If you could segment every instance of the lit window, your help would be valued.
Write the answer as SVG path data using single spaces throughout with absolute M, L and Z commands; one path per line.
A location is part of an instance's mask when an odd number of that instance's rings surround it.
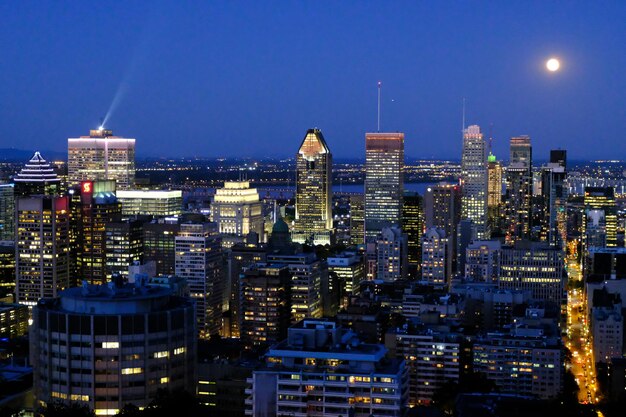
M 103 342 L 102 344 L 102 348 L 107 349 L 115 349 L 119 348 L 119 342 Z

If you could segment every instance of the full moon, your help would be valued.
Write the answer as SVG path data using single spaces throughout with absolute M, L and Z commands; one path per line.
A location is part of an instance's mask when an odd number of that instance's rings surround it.
M 555 58 L 551 58 L 546 62 L 546 66 L 549 71 L 553 72 L 557 71 L 560 67 L 560 64 L 559 60 Z

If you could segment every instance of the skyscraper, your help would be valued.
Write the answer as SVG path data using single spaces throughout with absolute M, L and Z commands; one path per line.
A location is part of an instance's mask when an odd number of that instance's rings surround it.
M 176 265 L 175 269 L 176 275 L 187 280 L 191 296 L 195 300 L 196 310 L 196 316 L 200 337 L 207 337 L 218 334 L 221 326 L 221 317 L 223 301 L 224 281 L 223 260 L 220 238 L 210 223 L 182 223 L 178 234 L 175 238 L 176 252 Z
M 376 267 L 377 265 L 376 279 L 391 282 L 401 279 L 406 278 L 407 274 L 407 236 L 398 226 L 384 228 L 378 235 L 376 239 Z
M 36 304 L 39 299 L 46 297 L 55 297 L 59 291 L 70 286 L 69 207 L 68 196 L 52 196 L 36 195 L 28 197 L 19 197 L 16 201 L 16 285 L 16 301 L 21 304 L 32 306 Z
M 488 217 L 488 221 L 489 229 L 493 232 L 500 229 L 501 223 L 500 214 L 501 216 L 502 194 L 502 165 L 491 152 L 488 157 L 488 193 L 487 197 Z
M 402 231 L 407 234 L 408 244 L 408 273 L 411 278 L 417 278 L 420 269 L 421 261 L 421 237 L 424 231 L 424 224 L 423 201 L 422 197 L 416 192 L 405 192 L 402 211 L 402 222 L 401 220 Z
M 584 194 L 584 210 L 582 226 L 583 250 L 587 251 L 592 247 L 613 247 L 617 246 L 617 211 L 615 195 L 615 189 L 612 187 L 585 187 Z
M 567 177 L 566 166 L 566 150 L 551 150 L 550 155 L 550 162 L 542 167 L 541 174 L 541 201 L 542 203 L 541 212 L 538 217 L 541 219 L 541 236 L 542 240 L 546 241 L 551 245 L 560 246 L 566 239 L 566 225 L 567 217 L 566 212 L 567 194 L 567 188 L 565 181 Z
M 60 193 L 61 181 L 49 163 L 43 158 L 39 152 L 35 152 L 32 158 L 28 161 L 20 172 L 14 177 L 15 189 L 14 191 L 16 196 L 45 195 L 55 195 Z
M 512 137 L 510 141 L 510 161 L 506 176 L 507 180 L 506 205 L 507 240 L 511 242 L 517 240 L 530 238 L 531 226 L 531 203 L 533 192 L 532 188 L 533 184 L 532 169 L 532 148 L 529 136 L 520 136 L 518 137 Z
M 433 227 L 426 230 L 422 237 L 422 257 L 421 261 L 422 271 L 422 280 L 427 282 L 432 285 L 440 288 L 445 287 L 450 283 L 451 273 L 451 253 L 449 239 L 443 230 Z
M 216 222 L 220 233 L 224 234 L 223 241 L 224 246 L 229 247 L 238 242 L 243 242 L 245 237 L 251 232 L 256 232 L 260 240 L 264 241 L 264 230 L 263 207 L 256 189 L 250 188 L 250 181 L 226 181 L 223 188 L 216 189 L 215 195 L 211 207 L 211 211 L 212 221 Z
M 15 217 L 15 201 L 14 184 L 0 184 L 0 241 L 13 241 L 15 237 L 14 223 Z
M 461 186 L 450 184 L 438 184 L 427 189 L 424 198 L 424 207 L 425 229 L 434 227 L 443 230 L 448 239 L 452 257 L 451 264 L 452 271 L 463 272 L 457 266 L 458 227 L 461 220 L 461 203 L 462 199 Z
M 70 185 L 77 185 L 83 181 L 114 180 L 119 189 L 128 189 L 133 187 L 135 182 L 135 139 L 113 136 L 112 130 L 102 129 L 90 130 L 90 135 L 68 139 L 68 181 Z
M 366 239 L 375 239 L 382 229 L 394 225 L 400 225 L 402 212 L 403 190 L 404 144 L 404 133 L 366 133 L 365 194 L 365 231 Z
M 461 215 L 462 219 L 468 219 L 473 222 L 474 234 L 476 239 L 484 239 L 488 238 L 490 234 L 487 225 L 487 144 L 480 131 L 480 127 L 476 125 L 468 126 L 464 131 L 461 170 L 462 194 L 462 205 Z
M 295 222 L 292 234 L 293 241 L 299 243 L 309 242 L 315 245 L 323 245 L 331 243 L 333 224 L 331 205 L 332 165 L 332 156 L 320 129 L 308 129 L 296 156 L 296 195 Z
M 365 225 L 364 202 L 364 194 L 350 195 L 350 245 L 362 245 L 364 242 Z

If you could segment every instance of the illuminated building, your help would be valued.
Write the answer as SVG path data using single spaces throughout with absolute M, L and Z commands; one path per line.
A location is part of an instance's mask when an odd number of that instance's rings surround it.
M 451 263 L 452 259 L 449 239 L 448 239 L 443 230 L 434 227 L 426 230 L 422 237 L 422 256 L 421 260 L 422 272 L 422 280 L 439 288 L 445 287 L 449 284 L 451 277 Z
M 406 412 L 408 396 L 408 378 L 403 359 L 385 359 L 387 350 L 383 345 L 362 343 L 356 334 L 339 326 L 334 321 L 304 320 L 289 329 L 287 339 L 271 347 L 267 353 L 265 366 L 254 370 L 252 377 L 248 379 L 249 387 L 246 392 L 249 396 L 246 400 L 246 416 L 284 416 L 293 415 L 346 416 L 362 417 L 377 416 L 400 417 Z
M 143 231 L 144 221 L 136 218 L 119 218 L 105 224 L 105 244 L 106 268 L 107 280 L 110 280 L 115 274 L 126 279 L 129 275 L 129 267 L 137 262 L 141 263 L 143 259 Z
M 401 221 L 403 199 L 404 133 L 366 133 L 365 191 L 365 231 L 366 239 L 375 239 L 384 227 L 399 226 Z
M 15 187 L 14 192 L 16 196 L 45 195 L 58 195 L 61 191 L 61 182 L 54 170 L 47 161 L 43 158 L 39 152 L 35 152 L 32 158 L 26 163 L 24 167 L 14 178 Z
M 554 248 L 538 242 L 519 241 L 513 246 L 502 246 L 500 254 L 500 267 L 498 283 L 498 289 L 525 290 L 531 290 L 533 299 L 551 301 L 559 305 L 566 299 L 565 293 L 566 275 L 564 270 L 563 251 L 559 248 Z
M 473 237 L 477 239 L 486 239 L 490 236 L 487 224 L 487 191 L 488 187 L 487 174 L 487 144 L 480 131 L 480 127 L 476 125 L 468 126 L 464 131 L 461 170 L 462 197 L 461 212 L 462 219 L 468 219 L 472 221 L 474 230 Z
M 506 236 L 509 243 L 517 240 L 530 238 L 531 224 L 531 202 L 533 194 L 532 149 L 530 137 L 526 136 L 510 138 L 510 161 L 506 175 L 506 219 L 507 229 Z
M 196 343 L 196 330 L 193 304 L 191 300 L 173 295 L 169 288 L 146 286 L 138 284 L 96 286 L 86 285 L 69 289 L 60 293 L 58 298 L 41 300 L 33 309 L 33 332 L 29 343 L 34 372 L 33 381 L 35 403 L 38 407 L 58 402 L 88 406 L 97 415 L 116 415 L 127 403 L 143 408 L 156 398 L 160 389 L 195 391 Z
M 228 247 L 232 246 L 235 242 L 231 237 L 236 237 L 240 241 L 251 232 L 257 233 L 262 241 L 264 240 L 264 220 L 262 211 L 263 207 L 256 189 L 250 188 L 249 181 L 226 181 L 223 188 L 216 189 L 215 195 L 211 207 L 211 211 L 212 221 L 217 223 L 219 232 L 223 234 L 223 244 Z
M 77 242 L 78 246 L 77 261 L 77 266 L 80 273 L 80 279 L 93 284 L 104 284 L 107 280 L 106 255 L 106 224 L 121 215 L 121 205 L 115 195 L 116 186 L 114 181 L 86 181 L 80 184 L 80 211 L 78 223 L 78 231 Z
M 331 206 L 332 190 L 332 156 L 320 129 L 309 129 L 296 155 L 296 190 L 295 221 L 292 234 L 293 241 L 299 243 L 309 242 L 314 245 L 323 245 L 330 244 L 333 230 L 333 222 Z
M 14 223 L 15 215 L 15 201 L 14 184 L 0 184 L 0 241 L 13 241 L 15 236 L 15 227 Z
M 613 247 L 617 246 L 617 212 L 616 201 L 613 187 L 585 187 L 584 196 L 584 209 L 582 226 L 583 246 L 583 251 L 587 251 L 592 247 Z
M 175 268 L 175 275 L 187 280 L 191 297 L 195 300 L 196 310 L 196 316 L 200 337 L 207 338 L 212 335 L 216 335 L 220 332 L 224 287 L 224 263 L 220 237 L 211 223 L 182 223 L 178 234 L 175 238 L 175 251 L 176 255 Z
M 26 306 L 18 304 L 14 304 L 0 303 L 0 338 L 11 339 L 28 335 L 28 330 L 29 310 Z
M 265 262 L 267 250 L 265 246 L 255 242 L 237 243 L 230 248 L 228 260 L 228 273 L 230 285 L 230 301 L 229 305 L 230 313 L 230 337 L 240 337 L 241 305 L 240 291 L 239 287 L 240 283 L 240 276 L 245 268 L 257 263 L 261 263 Z
M 502 166 L 499 161 L 497 161 L 495 156 L 491 152 L 488 157 L 488 166 L 487 170 L 488 184 L 487 200 L 488 220 L 489 229 L 493 231 L 500 230 L 501 222 L 500 218 L 501 214 L 502 198 Z
M 490 240 L 488 241 L 475 241 L 469 244 L 466 250 L 466 256 L 464 276 L 465 278 L 475 282 L 496 283 L 498 279 L 501 247 L 501 242 L 498 240 Z
M 154 261 L 156 264 L 156 275 L 175 275 L 175 238 L 180 229 L 179 218 L 159 218 L 143 225 L 143 256 L 144 262 Z
M 452 259 L 452 271 L 457 271 L 458 267 L 457 257 L 463 258 L 461 254 L 457 254 L 458 238 L 458 227 L 461 220 L 461 202 L 462 198 L 461 189 L 458 185 L 448 184 L 438 184 L 427 189 L 424 198 L 424 217 L 425 229 L 434 227 L 443 230 L 449 241 Z
M 408 370 L 409 390 L 409 404 L 413 406 L 429 404 L 436 392 L 446 384 L 451 382 L 458 383 L 462 367 L 461 361 L 462 345 L 462 337 L 454 333 L 441 333 L 426 329 L 418 331 L 397 328 L 385 334 L 385 346 L 389 349 L 391 356 L 405 361 Z
M 49 297 L 55 297 L 59 291 L 67 288 L 70 284 L 69 205 L 68 197 L 36 195 L 28 197 L 20 197 L 16 199 L 16 302 L 30 306 L 35 305 L 40 298 Z
M 284 339 L 291 321 L 291 273 L 285 264 L 273 264 L 257 263 L 245 269 L 240 276 L 240 298 L 241 318 L 240 337 L 243 345 L 247 348 L 252 348 L 256 346 L 268 346 Z
M 122 214 L 126 216 L 139 215 L 164 216 L 176 216 L 182 214 L 182 191 L 178 190 L 117 190 L 116 195 L 118 200 L 122 205 Z
M 360 293 L 360 284 L 365 278 L 365 270 L 362 256 L 354 252 L 344 252 L 327 258 L 329 274 L 336 274 L 344 286 L 342 293 L 341 307 L 346 308 L 349 298 Z
M 267 263 L 283 264 L 287 265 L 291 274 L 291 314 L 292 322 L 296 322 L 308 318 L 321 318 L 323 314 L 323 303 L 322 296 L 326 296 L 322 291 L 323 286 L 322 281 L 328 280 L 328 268 L 327 263 L 318 259 L 314 253 L 282 254 L 267 254 Z
M 567 177 L 566 166 L 566 150 L 550 150 L 550 162 L 542 167 L 541 172 L 541 198 L 542 202 L 541 215 L 541 239 L 555 246 L 561 246 L 566 240 L 566 206 L 568 194 L 567 187 L 565 183 Z
M 408 239 L 406 234 L 398 227 L 385 227 L 378 235 L 376 239 L 376 267 L 377 265 L 376 279 L 390 282 L 406 278 L 408 269 L 407 266 Z
M 424 224 L 423 201 L 421 196 L 416 192 L 405 192 L 403 201 L 401 225 L 403 232 L 407 234 L 408 270 L 409 276 L 414 279 L 418 278 L 421 264 L 421 239 L 424 229 Z
M 90 130 L 90 135 L 68 139 L 68 183 L 73 186 L 85 181 L 115 180 L 118 189 L 129 189 L 134 187 L 135 181 L 135 139 L 131 139 L 114 136 L 111 130 L 101 129 L 97 130 Z
M 595 363 L 610 363 L 612 358 L 623 358 L 623 351 L 624 341 L 623 337 L 624 329 L 624 316 L 622 312 L 622 304 L 620 300 L 613 305 L 602 306 L 594 304 L 590 317 L 592 334 L 592 339 L 593 355 Z
M 475 341 L 473 348 L 473 371 L 485 374 L 486 378 L 494 382 L 500 393 L 509 394 L 535 396 L 542 399 L 554 399 L 561 393 L 564 369 L 562 354 L 563 347 L 559 337 L 545 337 L 541 329 L 527 328 L 514 328 L 508 333 L 489 333 Z
M 5 241 L 0 243 L 0 299 L 6 296 L 11 296 L 15 294 L 16 278 L 15 280 L 16 268 L 16 261 L 15 263 L 16 255 L 15 244 L 6 244 L 9 242 Z
M 350 245 L 360 245 L 364 244 L 365 228 L 364 195 L 360 194 L 361 195 L 350 195 Z

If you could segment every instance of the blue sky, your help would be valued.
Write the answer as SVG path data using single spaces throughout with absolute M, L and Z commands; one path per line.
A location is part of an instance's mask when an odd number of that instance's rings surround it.
M 626 157 L 626 2 L 537 2 L 393 1 L 169 2 L 7 1 L 0 3 L 3 22 L 0 26 L 0 147 L 64 150 L 67 138 L 85 134 L 108 113 L 107 124 L 116 134 L 137 138 L 139 156 L 293 156 L 308 127 L 320 127 L 336 157 L 364 157 L 364 133 L 376 129 L 376 83 L 382 81 L 382 130 L 405 132 L 407 157 L 460 157 L 461 101 L 466 96 L 468 124 L 480 124 L 486 133 L 493 132 L 495 155 L 508 159 L 508 137 L 522 133 L 532 136 L 535 158 L 546 159 L 550 148 L 567 148 L 570 159 Z M 562 71 L 548 74 L 544 62 L 553 55 L 561 59 Z

